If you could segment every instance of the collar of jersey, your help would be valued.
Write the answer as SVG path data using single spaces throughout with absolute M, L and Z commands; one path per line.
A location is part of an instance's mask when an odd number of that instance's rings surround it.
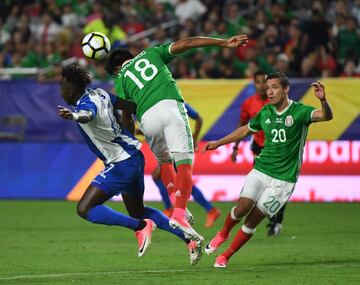
M 274 108 L 275 111 L 277 115 L 281 115 L 285 113 L 289 108 L 292 104 L 293 102 L 293 100 L 288 100 L 290 101 L 288 106 L 283 110 L 280 112 L 277 111 L 275 107 Z

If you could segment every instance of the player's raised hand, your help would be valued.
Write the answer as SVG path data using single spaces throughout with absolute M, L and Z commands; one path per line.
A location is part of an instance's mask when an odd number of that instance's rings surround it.
M 216 141 L 211 141 L 207 143 L 204 147 L 201 152 L 204 153 L 209 150 L 214 150 L 218 148 L 218 145 Z
M 246 35 L 238 35 L 230 38 L 225 42 L 224 47 L 232 48 L 236 48 L 242 46 L 244 46 L 245 47 L 248 41 L 248 36 Z
M 58 108 L 59 108 L 58 111 L 58 115 L 64 119 L 71 120 L 73 120 L 73 112 L 69 109 L 63 106 L 59 105 Z
M 318 81 L 311 83 L 311 86 L 314 87 L 315 91 L 315 95 L 318 99 L 323 100 L 325 100 L 326 96 L 325 92 L 325 88 L 323 84 L 322 84 Z

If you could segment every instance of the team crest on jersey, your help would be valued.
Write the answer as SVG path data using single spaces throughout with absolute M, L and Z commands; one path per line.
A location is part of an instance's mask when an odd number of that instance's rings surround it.
M 285 125 L 289 127 L 293 125 L 294 121 L 293 122 L 293 117 L 290 115 L 288 115 L 285 120 Z

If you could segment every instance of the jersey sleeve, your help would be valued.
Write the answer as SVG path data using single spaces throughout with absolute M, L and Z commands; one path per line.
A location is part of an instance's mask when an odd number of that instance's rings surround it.
M 97 113 L 97 107 L 95 103 L 93 102 L 88 98 L 87 99 L 82 101 L 76 106 L 76 110 L 77 112 L 82 111 L 89 111 L 93 113 L 94 118 L 96 117 Z
M 303 121 L 305 125 L 310 125 L 312 122 L 312 113 L 317 109 L 313 107 L 308 105 L 302 105 L 303 112 L 302 110 Z
M 262 130 L 261 121 L 261 119 L 264 108 L 262 108 L 260 112 L 258 112 L 256 116 L 251 119 L 248 124 L 248 128 L 253 132 L 258 132 L 256 131 Z
M 153 48 L 152 48 L 163 60 L 166 64 L 167 64 L 173 60 L 175 57 L 176 59 L 176 55 L 171 53 L 170 50 L 170 46 L 171 48 L 172 43 L 168 43 L 170 44 L 165 44 L 157 46 Z
M 190 104 L 185 103 L 185 107 L 187 111 L 188 115 L 191 119 L 196 120 L 199 116 L 198 112 L 189 105 Z

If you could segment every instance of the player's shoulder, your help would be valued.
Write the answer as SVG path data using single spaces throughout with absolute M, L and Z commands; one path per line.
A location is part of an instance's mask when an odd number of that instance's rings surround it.
M 265 104 L 260 110 L 259 112 L 270 112 L 274 110 L 274 106 L 273 106 L 270 104 Z
M 162 53 L 171 54 L 170 47 L 173 43 L 164 43 L 162 44 L 161 44 L 145 49 L 146 52 L 151 53 L 164 54 Z
M 310 109 L 308 108 L 313 108 L 312 106 L 304 104 L 303 102 L 299 101 L 292 101 L 292 108 L 298 111 L 305 110 Z

